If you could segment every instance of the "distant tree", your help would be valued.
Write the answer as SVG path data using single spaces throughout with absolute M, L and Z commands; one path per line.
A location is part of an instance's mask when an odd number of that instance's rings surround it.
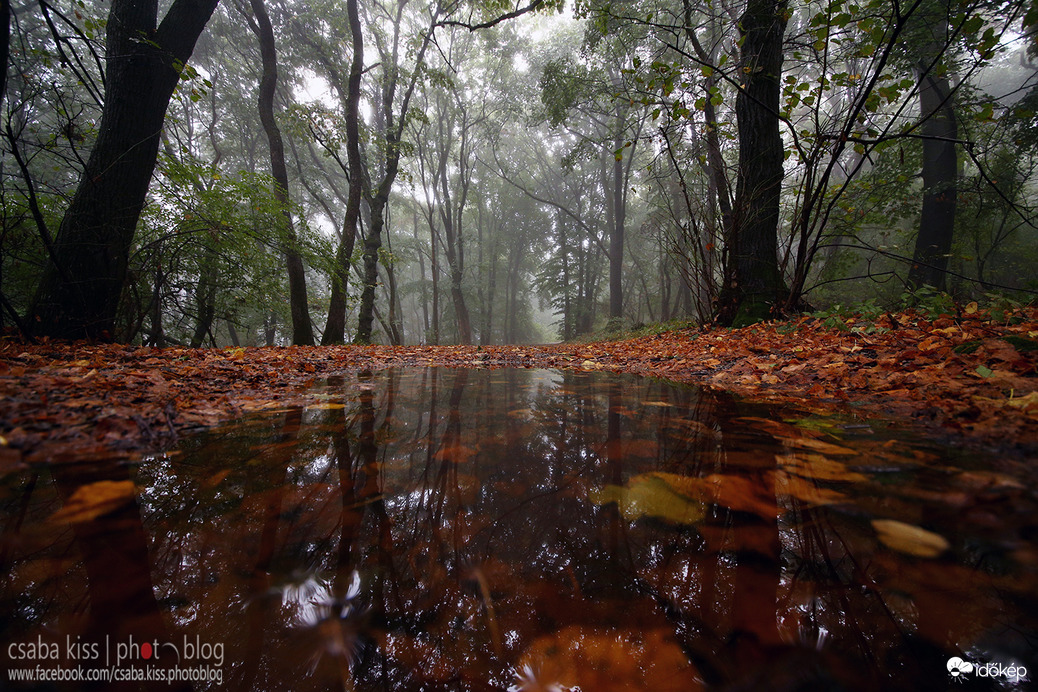
M 309 311 L 304 264 L 295 246 L 295 235 L 292 216 L 289 206 L 289 186 L 283 139 L 274 115 L 274 99 L 277 88 L 278 66 L 273 28 L 263 0 L 249 0 L 255 21 L 250 22 L 260 44 L 262 63 L 262 74 L 259 92 L 259 109 L 261 121 L 269 143 L 271 169 L 275 186 L 275 197 L 284 205 L 283 213 L 287 242 L 283 250 L 288 274 L 293 336 L 293 345 L 314 345 L 315 341 Z

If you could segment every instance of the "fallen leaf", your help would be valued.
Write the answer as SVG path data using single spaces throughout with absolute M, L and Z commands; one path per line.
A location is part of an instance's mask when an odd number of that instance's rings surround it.
M 78 487 L 61 508 L 50 517 L 51 522 L 72 524 L 87 522 L 117 509 L 133 500 L 135 493 L 135 485 L 131 480 L 116 481 L 104 480 Z
M 644 631 L 614 630 L 576 625 L 570 625 L 552 634 L 539 637 L 522 653 L 516 666 L 517 686 L 513 688 L 526 692 L 554 690 L 582 690 L 608 692 L 627 690 L 653 690 L 659 692 L 695 692 L 702 688 L 695 670 L 667 631 L 659 630 Z
M 835 456 L 851 456 L 859 454 L 854 450 L 810 437 L 797 437 L 795 438 L 783 438 L 782 441 L 784 445 L 791 447 L 807 449 L 819 452 L 823 454 Z
M 845 495 L 834 490 L 818 487 L 813 480 L 790 474 L 780 471 L 775 474 L 775 485 L 776 495 L 793 497 L 811 506 L 819 506 L 840 503 L 847 499 Z
M 919 557 L 930 558 L 939 556 L 950 547 L 949 542 L 942 536 L 917 526 L 890 519 L 878 519 L 871 522 L 880 541 L 889 548 L 899 552 Z
M 589 497 L 593 503 L 601 505 L 615 503 L 623 516 L 631 522 L 644 517 L 651 517 L 665 520 L 677 524 L 694 524 L 700 522 L 705 515 L 705 509 L 702 502 L 697 501 L 678 491 L 670 483 L 654 474 L 643 474 L 632 478 L 626 486 L 610 485 L 589 491 Z
M 826 481 L 859 482 L 869 480 L 866 476 L 858 472 L 848 469 L 845 464 L 828 458 L 820 454 L 806 453 L 793 453 L 776 457 L 781 467 L 787 472 L 810 479 Z
M 770 476 L 766 474 L 758 481 L 746 477 L 724 474 L 713 474 L 703 477 L 693 477 L 661 472 L 655 472 L 647 475 L 664 480 L 671 488 L 691 498 L 705 503 L 719 505 L 732 510 L 749 512 L 768 518 L 777 516 L 782 513 L 777 506 Z

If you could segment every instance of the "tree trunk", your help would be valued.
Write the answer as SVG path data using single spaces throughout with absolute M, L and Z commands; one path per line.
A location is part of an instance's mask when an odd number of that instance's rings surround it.
M 46 267 L 28 314 L 37 333 L 64 338 L 112 339 L 121 291 L 125 282 L 129 253 L 156 160 L 166 109 L 180 76 L 180 66 L 188 61 L 198 37 L 217 5 L 217 0 L 175 0 L 157 28 L 157 3 L 134 0 L 113 0 L 107 24 L 105 99 L 97 139 L 71 203 L 64 216 L 55 239 L 53 260 Z
M 271 169 L 275 184 L 273 193 L 283 210 L 286 238 L 283 249 L 289 283 L 291 316 L 293 331 L 293 345 L 311 345 L 315 343 L 309 312 L 304 266 L 298 251 L 289 202 L 288 178 L 282 137 L 274 117 L 274 103 L 278 74 L 274 34 L 263 0 L 249 0 L 257 23 L 253 28 L 259 40 L 262 60 L 262 75 L 259 93 L 259 115 L 269 142 Z
M 162 308 L 161 299 L 162 289 L 164 282 L 164 274 L 161 265 L 156 267 L 153 291 L 150 308 L 150 341 L 152 346 L 160 348 L 165 347 L 165 338 L 162 317 Z
M 347 203 L 341 239 L 336 258 L 328 320 L 321 344 L 345 343 L 346 291 L 351 259 L 354 249 L 363 191 L 363 167 L 359 146 L 359 106 L 364 57 L 363 48 L 363 37 L 357 0 L 347 0 L 347 11 L 351 32 L 353 51 L 350 76 L 348 80 L 345 119 L 347 155 L 350 176 Z
M 437 251 L 438 238 L 434 224 L 430 220 L 430 264 L 432 291 L 432 326 L 428 341 L 431 344 L 439 344 L 440 339 L 439 310 L 439 267 Z
M 11 9 L 9 0 L 0 0 L 0 31 L 2 31 L 0 38 L 0 76 L 0 101 L 2 101 L 6 93 L 6 84 L 9 58 L 10 38 L 10 29 Z
M 786 0 L 751 0 L 740 21 L 742 43 L 740 64 L 742 80 L 736 102 L 739 139 L 739 168 L 733 222 L 727 238 L 730 269 L 722 290 L 717 319 L 722 324 L 740 326 L 771 317 L 775 307 L 782 304 L 786 292 L 778 264 L 777 237 L 779 218 L 779 200 L 783 176 L 784 151 L 780 133 L 779 106 L 783 35 L 788 20 Z
M 381 245 L 381 234 L 385 224 L 385 213 L 391 190 L 398 172 L 401 153 L 401 140 L 407 121 L 410 101 L 419 77 L 424 72 L 420 69 L 414 70 L 408 83 L 400 105 L 398 122 L 394 122 L 394 100 L 397 86 L 398 68 L 397 63 L 401 15 L 399 10 L 394 19 L 394 33 L 392 54 L 382 56 L 384 61 L 391 58 L 392 64 L 384 66 L 387 78 L 382 86 L 380 104 L 375 118 L 383 121 L 385 136 L 383 177 L 376 190 L 371 195 L 371 185 L 367 183 L 371 221 L 364 243 L 363 260 L 363 288 L 359 310 L 358 329 L 354 342 L 365 344 L 371 341 L 378 262 Z M 432 39 L 431 29 L 423 38 L 415 58 L 415 65 L 422 65 L 425 53 Z
M 210 332 L 215 316 L 216 272 L 216 252 L 207 247 L 204 251 L 203 264 L 195 293 L 197 317 L 196 327 L 190 342 L 190 348 L 200 348 Z
M 389 306 L 387 331 L 392 345 L 403 345 L 403 333 L 401 321 L 400 299 L 395 276 L 395 267 L 391 260 L 383 263 L 383 268 L 386 274 Z M 388 249 L 390 257 L 392 256 L 392 249 L 390 245 Z M 387 236 L 387 246 L 391 237 Z
M 373 328 L 375 294 L 378 283 L 378 261 L 382 243 L 381 234 L 384 224 L 384 213 L 388 200 L 388 192 L 384 195 L 378 195 L 371 205 L 371 223 L 363 245 L 363 288 L 359 310 L 358 331 L 355 339 L 355 343 L 366 344 L 371 343 Z
M 949 81 L 943 72 L 938 75 L 939 65 L 927 74 L 927 65 L 920 67 L 920 110 L 923 120 L 920 129 L 923 138 L 923 163 L 922 167 L 923 191 L 922 207 L 912 264 L 909 273 L 909 283 L 917 287 L 928 285 L 940 290 L 946 288 L 946 275 L 953 237 L 957 199 L 958 156 L 955 141 L 957 137 L 957 126 Z
M 452 146 L 454 119 L 441 117 L 439 121 L 439 145 L 442 149 L 438 163 L 437 175 L 439 186 L 438 196 L 446 243 L 446 252 L 450 273 L 450 287 L 452 302 L 455 312 L 459 342 L 466 345 L 472 343 L 471 320 L 462 289 L 462 280 L 464 272 L 464 248 L 462 234 L 462 221 L 468 186 L 468 182 L 465 178 L 468 128 L 464 116 L 460 128 L 460 141 L 458 158 L 460 191 L 455 210 L 455 202 L 452 198 L 448 170 L 449 156 Z M 438 101 L 441 114 L 447 109 Z
M 232 346 L 237 347 L 241 345 L 236 329 L 233 322 L 229 319 L 226 319 L 226 324 L 228 331 L 230 340 Z
M 609 284 L 610 320 L 621 320 L 623 308 L 623 291 L 622 276 L 626 209 L 625 181 L 623 159 L 617 154 L 613 162 L 612 222 L 609 234 Z M 618 131 L 614 140 L 614 147 L 619 152 L 623 146 L 623 135 Z M 617 111 L 617 128 L 622 122 L 622 115 Z M 633 148 L 629 155 L 633 156 Z
M 428 286 L 426 282 L 426 277 L 424 256 L 420 249 L 416 254 L 418 258 L 421 294 L 422 326 L 423 328 L 420 343 L 424 343 L 428 338 L 430 327 Z M 418 231 L 419 221 L 419 214 L 415 208 L 413 218 L 413 231 L 416 247 L 420 247 L 420 240 Z

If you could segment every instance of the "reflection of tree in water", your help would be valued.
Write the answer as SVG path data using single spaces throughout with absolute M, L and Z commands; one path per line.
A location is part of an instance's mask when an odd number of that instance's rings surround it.
M 496 689 L 569 680 L 589 689 L 695 689 L 697 679 L 717 689 L 906 688 L 942 679 L 944 661 L 990 628 L 1002 604 L 992 590 L 976 587 L 979 572 L 953 564 L 901 559 L 878 546 L 866 519 L 790 495 L 779 482 L 786 441 L 775 429 L 750 423 L 759 410 L 720 394 L 643 380 L 602 378 L 592 374 L 424 369 L 394 373 L 366 373 L 330 382 L 326 405 L 274 414 L 186 444 L 179 454 L 145 460 L 137 476 L 138 500 L 90 527 L 96 536 L 71 535 L 90 554 L 91 600 L 128 603 L 169 636 L 186 634 L 226 645 L 225 677 L 237 689 Z M 692 484 L 703 479 L 726 479 L 752 498 L 685 499 L 688 521 L 631 515 L 621 501 L 590 501 L 608 487 L 621 494 L 652 478 Z M 67 588 L 85 569 L 52 560 L 50 575 L 29 584 L 20 576 L 6 576 L 3 604 L 20 588 L 20 613 L 77 609 Z M 5 515 L 40 524 L 61 504 L 26 478 L 4 506 Z M 70 534 L 62 530 L 42 540 L 41 554 L 69 552 Z M 0 555 L 24 563 L 8 536 L 8 521 Z M 110 587 L 128 559 L 129 587 L 120 592 Z M 126 547 L 120 563 L 106 557 L 103 541 Z M 57 495 L 67 497 L 81 481 L 74 479 Z M 47 494 L 43 509 L 26 498 Z

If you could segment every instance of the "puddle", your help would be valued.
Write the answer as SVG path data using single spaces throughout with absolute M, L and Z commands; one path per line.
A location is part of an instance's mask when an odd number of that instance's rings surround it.
M 1033 477 L 1013 473 L 1013 465 L 907 439 L 884 424 L 820 417 L 801 410 L 764 407 L 712 392 L 606 373 L 506 370 L 405 369 L 354 375 L 326 383 L 315 406 L 258 415 L 185 441 L 176 450 L 134 463 L 63 464 L 7 476 L 0 484 L 0 643 L 7 677 L 25 669 L 59 682 L 13 684 L 16 689 L 94 689 L 85 677 L 128 678 L 125 689 L 346 690 L 453 690 L 938 689 L 1026 689 L 1038 665 L 1038 514 Z

